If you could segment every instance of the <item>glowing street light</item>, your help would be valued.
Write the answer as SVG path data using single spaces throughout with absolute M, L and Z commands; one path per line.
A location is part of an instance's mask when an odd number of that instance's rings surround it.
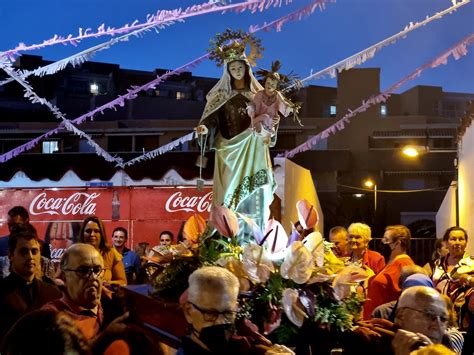
M 376 213 L 377 207 L 377 187 L 376 183 L 372 180 L 370 179 L 366 179 L 364 182 L 364 186 L 368 188 L 373 188 L 374 192 L 374 214 Z
M 405 147 L 402 152 L 405 156 L 412 158 L 414 158 L 418 156 L 419 154 L 417 150 L 415 148 L 411 147 Z
M 375 184 L 372 180 L 368 179 L 364 181 L 364 186 L 369 187 L 367 188 L 371 188 L 376 185 Z
M 419 156 L 421 154 L 425 154 L 429 152 L 429 148 L 427 146 L 413 145 L 408 145 L 404 147 L 403 146 L 402 153 L 403 155 L 409 158 L 415 158 Z

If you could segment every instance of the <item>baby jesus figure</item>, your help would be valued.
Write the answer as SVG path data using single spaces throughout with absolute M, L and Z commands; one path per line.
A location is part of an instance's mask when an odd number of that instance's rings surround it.
M 271 71 L 261 70 L 256 72 L 264 81 L 264 89 L 256 93 L 253 101 L 247 105 L 247 112 L 252 120 L 252 127 L 256 132 L 273 137 L 276 133 L 280 118 L 279 113 L 281 113 L 284 117 L 288 117 L 292 113 L 297 114 L 297 106 L 289 100 L 283 96 L 279 90 L 281 82 L 288 82 L 288 77 L 278 73 L 280 66 L 280 62 L 276 61 L 272 63 Z

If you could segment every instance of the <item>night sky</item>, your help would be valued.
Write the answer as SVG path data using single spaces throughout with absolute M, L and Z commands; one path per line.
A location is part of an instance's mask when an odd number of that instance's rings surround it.
M 257 62 L 259 66 L 268 67 L 272 60 L 279 59 L 283 65 L 282 72 L 292 71 L 304 78 L 312 71 L 318 71 L 400 31 L 411 22 L 417 22 L 452 5 L 450 0 L 339 0 L 328 4 L 324 12 L 317 11 L 309 17 L 299 21 L 286 24 L 280 33 L 274 31 L 258 34 L 265 48 L 264 58 Z M 0 50 L 13 49 L 20 41 L 29 44 L 37 43 L 56 35 L 76 34 L 79 27 L 95 29 L 103 23 L 107 26 L 119 27 L 135 20 L 144 21 L 147 15 L 161 9 L 171 9 L 202 3 L 198 1 L 158 0 L 17 0 L 0 2 L 0 17 L 1 23 Z M 97 54 L 93 61 L 117 63 L 123 68 L 147 70 L 158 68 L 174 69 L 204 54 L 209 45 L 209 38 L 229 27 L 233 29 L 248 29 L 249 25 L 268 22 L 306 5 L 308 1 L 294 0 L 291 5 L 274 8 L 258 14 L 242 13 L 212 14 L 191 18 L 182 23 L 176 23 L 158 33 L 150 32 L 139 38 L 133 38 Z M 381 90 L 386 88 L 467 36 L 474 32 L 474 3 L 469 3 L 455 12 L 414 31 L 405 38 L 379 52 L 374 58 L 365 63 L 362 67 L 381 67 Z M 474 46 L 470 46 L 468 55 L 457 61 L 450 60 L 447 65 L 425 71 L 420 78 L 399 90 L 404 91 L 415 85 L 429 85 L 442 86 L 445 91 L 474 93 Z M 40 55 L 49 60 L 58 60 L 109 39 L 105 36 L 98 39 L 84 41 L 77 47 L 60 45 L 26 53 Z M 221 75 L 221 69 L 216 68 L 213 62 L 208 61 L 193 69 L 194 75 L 217 77 Z M 312 80 L 311 85 L 336 86 L 336 79 Z

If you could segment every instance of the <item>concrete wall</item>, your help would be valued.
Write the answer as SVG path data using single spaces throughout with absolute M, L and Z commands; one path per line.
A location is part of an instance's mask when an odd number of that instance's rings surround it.
M 442 238 L 446 230 L 450 227 L 455 225 L 455 187 L 450 187 L 446 194 L 436 215 L 436 238 Z
M 467 129 L 461 140 L 459 150 L 459 196 L 460 226 L 466 229 L 469 235 L 467 251 L 474 256 L 474 186 L 473 182 L 474 170 L 474 127 L 472 124 Z

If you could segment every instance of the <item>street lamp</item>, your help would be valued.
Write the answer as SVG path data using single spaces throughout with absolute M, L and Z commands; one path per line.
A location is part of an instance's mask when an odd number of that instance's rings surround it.
M 422 154 L 425 154 L 429 152 L 429 147 L 425 146 L 415 145 L 408 145 L 402 148 L 402 154 L 407 157 L 411 158 L 415 158 Z
M 456 226 L 459 226 L 459 172 L 458 159 L 459 153 L 458 148 L 454 149 L 442 149 L 432 150 L 431 153 L 456 153 L 456 157 L 454 160 L 455 175 L 454 179 L 455 183 L 455 222 Z M 411 158 L 415 158 L 422 154 L 426 154 L 430 152 L 429 146 L 413 145 L 407 145 L 402 148 L 402 154 L 406 157 Z
M 376 213 L 377 207 L 377 187 L 376 183 L 372 180 L 370 179 L 366 179 L 364 182 L 364 186 L 368 188 L 373 188 L 374 192 L 374 213 Z

